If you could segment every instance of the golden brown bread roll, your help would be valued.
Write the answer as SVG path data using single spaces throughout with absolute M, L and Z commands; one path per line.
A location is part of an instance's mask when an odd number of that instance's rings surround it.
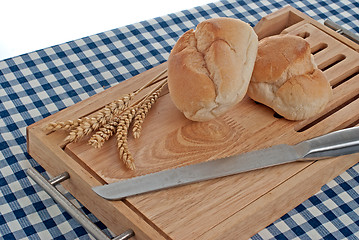
M 270 107 L 279 114 L 290 120 L 301 120 L 309 118 L 324 110 L 332 95 L 332 90 L 328 81 L 322 71 L 317 68 L 310 50 L 308 42 L 301 37 L 288 35 L 278 35 L 265 38 L 259 41 L 258 52 L 250 84 L 248 90 L 248 95 L 254 100 Z
M 246 23 L 238 19 L 226 18 L 216 18 L 201 22 L 195 30 L 190 30 L 183 34 L 177 42 L 171 52 L 168 61 L 168 83 L 171 99 L 179 110 L 182 111 L 187 118 L 196 121 L 206 121 L 214 118 L 224 113 L 240 101 L 246 93 L 252 72 L 257 52 L 258 40 L 257 36 L 253 29 Z

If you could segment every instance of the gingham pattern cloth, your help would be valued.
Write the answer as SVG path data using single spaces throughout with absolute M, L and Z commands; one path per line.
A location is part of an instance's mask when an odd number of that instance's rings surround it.
M 254 26 L 262 17 L 289 4 L 320 22 L 328 18 L 355 33 L 359 33 L 359 3 L 355 0 L 336 1 L 294 0 L 275 1 L 270 0 L 252 1 L 222 1 L 141 22 L 16 57 L 0 61 L 0 190 L 0 239 L 88 239 L 92 238 L 75 220 L 52 200 L 42 189 L 29 179 L 25 171 L 30 165 L 46 176 L 45 171 L 28 155 L 26 147 L 26 127 L 35 122 L 104 90 L 105 89 L 151 68 L 167 60 L 170 51 L 179 37 L 187 30 L 193 28 L 200 22 L 209 18 L 224 16 L 238 18 Z M 356 165 L 327 184 L 316 194 L 251 238 L 253 239 L 359 239 L 359 165 Z M 86 209 L 80 206 L 83 211 L 102 229 L 108 234 L 112 233 Z M 65 193 L 73 202 L 77 204 L 70 194 Z M 241 236 L 232 236 L 235 240 Z

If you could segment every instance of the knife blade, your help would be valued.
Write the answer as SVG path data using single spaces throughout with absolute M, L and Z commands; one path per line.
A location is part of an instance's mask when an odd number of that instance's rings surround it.
M 120 181 L 92 188 L 98 195 L 108 200 L 117 200 L 136 195 L 148 192 L 160 190 L 192 183 L 223 177 L 254 170 L 297 161 L 308 161 L 319 160 L 337 156 L 351 154 L 359 152 L 359 127 L 353 127 L 334 132 L 301 142 L 295 145 L 282 144 L 263 149 L 199 163 L 157 172 Z

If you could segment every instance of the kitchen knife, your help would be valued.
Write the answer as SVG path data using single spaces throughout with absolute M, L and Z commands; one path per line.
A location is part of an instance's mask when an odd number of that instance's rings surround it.
M 359 127 L 353 127 L 334 132 L 301 142 L 295 145 L 289 145 L 283 144 L 260 150 L 240 154 L 223 158 L 162 171 L 119 181 L 114 183 L 98 186 L 92 188 L 97 194 L 106 199 L 111 200 L 116 200 L 135 195 L 152 191 L 164 189 L 226 176 L 277 165 L 298 161 L 306 161 L 319 160 L 332 157 L 351 154 L 359 152 Z

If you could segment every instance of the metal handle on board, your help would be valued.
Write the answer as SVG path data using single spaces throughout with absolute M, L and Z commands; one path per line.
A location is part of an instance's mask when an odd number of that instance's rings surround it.
M 342 35 L 355 42 L 359 44 L 359 36 L 356 34 L 344 28 L 338 24 L 334 22 L 329 19 L 328 19 L 324 21 L 324 25 L 332 29 Z
M 75 219 L 94 237 L 99 240 L 111 240 L 108 236 L 101 231 L 96 225 L 75 206 L 60 192 L 56 189 L 55 185 L 59 184 L 59 183 L 70 178 L 69 174 L 66 172 L 59 175 L 53 178 L 48 181 L 38 172 L 33 168 L 27 169 L 27 173 L 38 185 L 42 187 L 47 194 L 48 194 L 60 205 Z M 112 240 L 127 240 L 135 235 L 132 229 L 129 229 L 124 232 L 118 236 L 112 238 Z

